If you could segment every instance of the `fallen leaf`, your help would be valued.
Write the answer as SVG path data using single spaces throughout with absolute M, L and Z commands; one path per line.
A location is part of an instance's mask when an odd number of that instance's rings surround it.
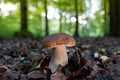
M 65 76 L 62 71 L 62 66 L 59 65 L 57 71 L 55 73 L 51 74 L 50 79 L 51 80 L 67 80 Z
M 35 70 L 34 70 L 30 72 L 29 72 L 27 76 L 28 76 L 28 79 L 46 79 L 47 77 L 42 73 L 41 69 L 37 69 Z

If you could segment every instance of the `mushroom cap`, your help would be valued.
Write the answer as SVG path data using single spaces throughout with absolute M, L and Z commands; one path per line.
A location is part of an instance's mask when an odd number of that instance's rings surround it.
M 71 36 L 67 34 L 63 33 L 58 33 L 50 35 L 43 39 L 42 44 L 42 45 L 44 48 L 48 48 L 51 47 L 49 48 L 55 47 L 60 45 L 64 45 L 70 47 L 75 46 L 76 42 L 74 38 Z

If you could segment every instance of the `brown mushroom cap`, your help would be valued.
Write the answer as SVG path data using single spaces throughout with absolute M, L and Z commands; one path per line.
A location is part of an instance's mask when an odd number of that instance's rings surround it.
M 67 34 L 63 33 L 58 33 L 50 35 L 43 39 L 42 44 L 42 46 L 46 48 L 51 47 L 55 47 L 60 45 L 64 45 L 70 47 L 75 46 L 76 42 L 74 38 L 71 36 Z

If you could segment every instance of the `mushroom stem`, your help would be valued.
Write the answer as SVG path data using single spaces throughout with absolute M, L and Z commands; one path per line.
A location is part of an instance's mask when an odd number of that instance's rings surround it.
M 53 49 L 53 53 L 51 57 L 51 59 L 49 65 L 50 68 L 52 73 L 53 73 L 57 70 L 58 66 L 58 65 L 65 66 L 68 62 L 68 58 L 66 50 L 66 46 L 65 45 L 62 45 L 58 46 L 54 48 Z

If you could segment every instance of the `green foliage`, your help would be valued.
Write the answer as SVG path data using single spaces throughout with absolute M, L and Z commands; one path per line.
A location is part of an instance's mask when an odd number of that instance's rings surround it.
M 2 18 L 1 16 L 0 21 L 0 36 L 3 37 L 12 37 L 14 34 L 14 32 L 18 31 L 20 27 L 19 26 L 20 22 L 17 17 L 18 16 L 9 16 L 6 18 Z M 14 22 L 14 20 L 15 20 L 15 21 Z
M 67 33 L 71 35 L 73 35 L 73 34 L 75 30 L 75 22 L 72 22 L 70 19 L 75 16 L 75 0 L 47 0 L 48 2 L 48 6 L 52 6 L 54 8 L 58 10 L 58 14 L 61 15 L 59 19 L 54 18 L 50 19 L 49 20 L 49 27 L 50 34 L 55 33 L 59 33 L 60 21 L 62 25 L 62 32 Z M 43 13 L 44 13 L 44 0 L 28 0 L 28 32 L 31 32 L 34 37 L 44 37 L 45 35 L 45 21 L 44 16 L 40 15 Z M 84 20 L 88 23 L 85 23 L 87 24 L 79 23 L 79 35 L 80 33 L 81 37 L 90 36 L 103 36 L 105 31 L 104 28 L 106 28 L 104 24 L 105 24 L 104 17 L 105 15 L 100 13 L 103 11 L 104 11 L 108 13 L 109 11 L 109 6 L 108 8 L 109 0 L 101 0 L 101 5 L 99 10 L 94 14 L 95 18 L 94 19 L 86 17 Z M 0 14 L 0 37 L 10 37 L 14 36 L 14 33 L 20 31 L 20 1 L 18 0 L 4 0 L 6 4 L 8 2 L 14 4 L 16 7 L 17 5 L 17 10 L 13 11 L 10 11 L 8 16 L 6 16 L 6 17 Z M 85 1 L 88 1 L 86 0 L 78 0 L 78 10 L 79 16 L 81 16 L 89 9 L 87 9 Z M 107 8 L 104 8 L 103 4 L 106 4 Z M 66 16 L 69 15 L 69 18 Z M 109 22 L 105 23 L 108 24 L 108 23 Z M 60 19 L 61 17 L 61 20 Z
M 35 65 L 35 67 L 39 64 L 39 60 L 43 58 L 43 57 L 42 53 L 40 53 L 37 58 L 37 59 L 34 60 L 32 64 L 33 68 Z M 35 55 L 35 52 L 31 52 L 30 54 Z
M 75 4 L 74 6 L 75 0 L 67 1 L 69 0 L 54 0 L 56 1 L 53 0 L 54 6 L 58 8 L 60 8 L 58 9 L 62 12 L 65 12 L 71 14 L 75 14 Z M 78 0 L 78 10 L 81 15 L 86 9 L 85 0 Z

